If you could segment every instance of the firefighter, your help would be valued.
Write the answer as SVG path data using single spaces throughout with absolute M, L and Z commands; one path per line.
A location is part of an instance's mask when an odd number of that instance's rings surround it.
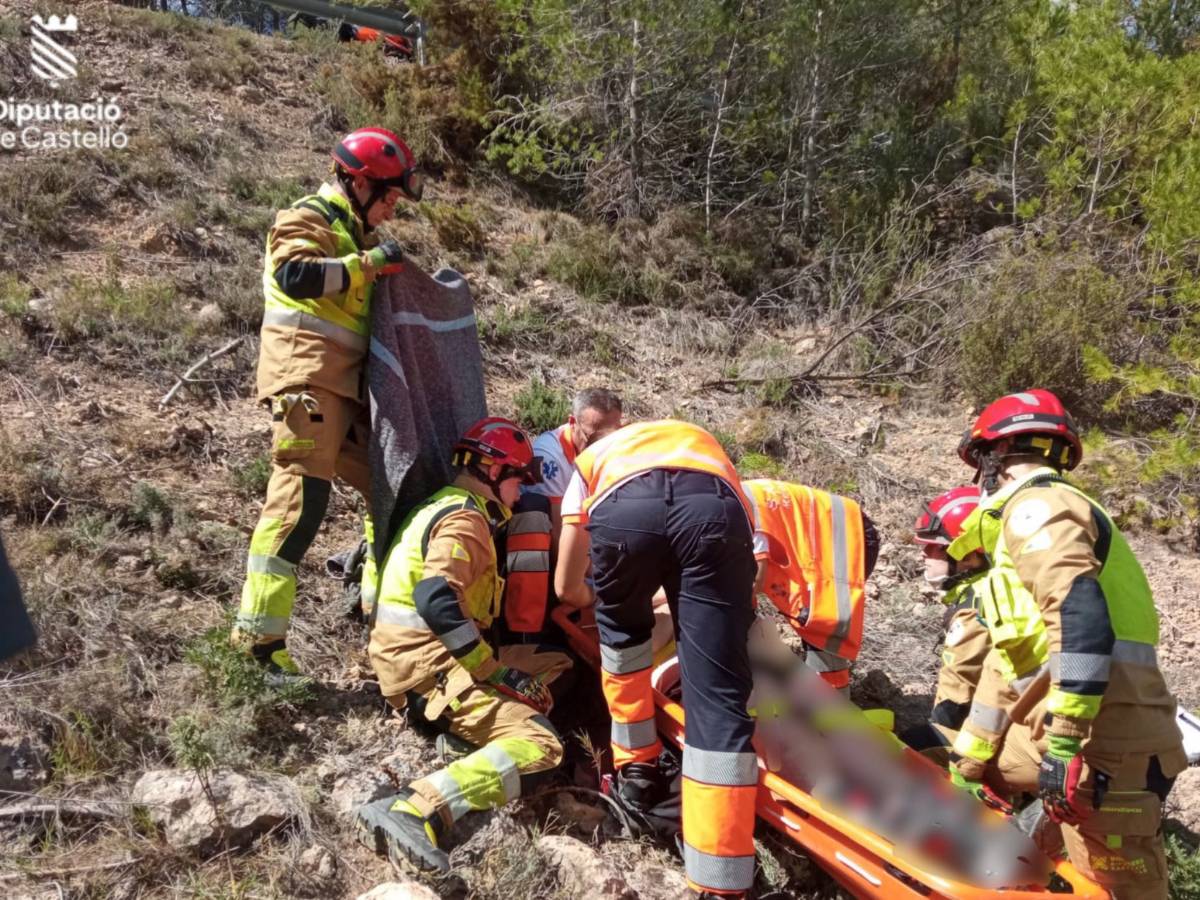
M 334 474 L 339 475 L 366 497 L 369 485 L 366 444 L 370 423 L 362 392 L 373 282 L 384 268 L 402 263 L 403 253 L 395 240 L 378 243 L 373 230 L 392 218 L 401 197 L 415 202 L 421 199 L 423 180 L 409 149 L 399 137 L 380 128 L 364 128 L 345 136 L 332 151 L 334 179 L 278 214 L 267 236 L 263 282 L 265 302 L 257 376 L 257 398 L 272 409 L 272 469 L 265 503 L 251 540 L 246 575 L 233 637 L 277 677 L 286 678 L 298 672 L 284 643 L 296 593 L 296 570 L 325 516 Z
M 781 610 L 804 639 L 806 662 L 830 685 L 848 696 L 851 662 L 857 655 L 862 640 L 865 583 L 877 560 L 880 544 L 877 529 L 854 500 L 798 484 L 766 479 L 744 480 L 743 489 L 754 510 L 754 549 L 757 566 L 755 594 L 764 594 Z
M 560 738 L 546 716 L 553 703 L 549 685 L 573 665 L 566 654 L 531 645 L 491 647 L 484 636 L 498 615 L 502 588 L 493 536 L 496 520 L 503 521 L 517 501 L 521 484 L 533 484 L 540 474 L 540 460 L 533 455 L 529 438 L 512 421 L 490 417 L 473 425 L 455 446 L 456 479 L 406 516 L 385 558 L 368 651 L 384 697 L 391 705 L 445 726 L 452 735 L 479 749 L 420 779 L 398 794 L 360 807 L 356 818 L 361 837 L 377 852 L 387 852 L 395 863 L 444 874 L 450 867 L 444 847 L 449 828 L 466 813 L 498 807 L 519 796 L 531 776 L 557 767 L 564 753 Z
M 942 601 L 947 607 L 947 623 L 933 708 L 929 722 L 900 735 L 905 742 L 944 765 L 950 762 L 950 749 L 959 732 L 965 729 L 986 737 L 993 731 L 989 710 L 998 709 L 1005 713 L 1016 697 L 1009 686 L 1010 666 L 1001 651 L 994 649 L 981 611 L 986 590 L 988 559 L 981 549 L 975 549 L 960 560 L 950 556 L 946 548 L 963 533 L 963 523 L 978 506 L 981 491 L 974 485 L 953 488 L 924 505 L 914 527 L 915 539 L 922 547 L 925 581 L 943 592 Z M 957 785 L 984 799 L 983 785 L 966 781 L 955 768 L 951 775 Z
M 507 541 L 504 548 L 507 556 L 506 591 L 503 605 L 505 633 L 515 642 L 537 642 L 544 637 L 550 598 L 550 563 L 561 529 L 561 501 L 574 466 L 576 455 L 596 440 L 621 426 L 622 403 L 615 393 L 603 388 L 588 388 L 576 393 L 567 423 L 534 438 L 533 451 L 541 460 L 541 482 L 522 487 L 522 496 L 506 529 Z
M 625 425 L 579 453 L 562 505 L 563 528 L 555 577 L 556 592 L 562 601 L 578 608 L 594 604 L 601 645 L 601 681 L 612 719 L 611 745 L 621 800 L 638 809 L 651 809 L 670 792 L 665 769 L 658 766 L 661 744 L 655 727 L 655 705 L 651 686 L 653 595 L 664 587 L 675 626 L 687 721 L 682 764 L 682 851 L 689 885 L 698 892 L 739 895 L 750 887 L 754 874 L 754 831 L 757 761 L 751 742 L 753 723 L 746 710 L 752 684 L 746 643 L 752 619 L 754 567 L 749 507 L 735 470 L 718 441 L 702 428 L 685 422 L 666 420 Z M 584 580 L 590 555 L 594 588 Z
M 1187 764 L 1175 718 L 1176 704 L 1157 665 L 1158 618 L 1147 579 L 1124 538 L 1105 509 L 1061 475 L 1078 465 L 1083 450 L 1073 421 L 1056 396 L 1046 390 L 1031 390 L 999 398 L 984 409 L 959 446 L 960 457 L 978 471 L 985 497 L 949 551 L 961 555 L 963 548 L 983 547 L 993 559 L 984 614 L 994 645 L 1007 653 L 1023 693 L 1017 705 L 1033 709 L 1005 729 L 998 757 L 995 743 L 961 731 L 954 747 L 962 756 L 954 765 L 966 778 L 978 778 L 987 767 L 999 774 L 1011 790 L 1037 790 L 1049 819 L 1059 824 L 1070 861 L 1118 900 L 1167 897 L 1167 875 L 1161 830 L 1161 806 L 1177 775 Z M 1038 685 L 1049 685 L 1044 697 L 1037 697 Z

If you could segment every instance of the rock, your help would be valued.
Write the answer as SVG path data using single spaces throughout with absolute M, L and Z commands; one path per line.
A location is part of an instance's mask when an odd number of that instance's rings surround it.
M 196 314 L 196 321 L 198 325 L 207 328 L 214 328 L 221 325 L 224 320 L 224 312 L 217 303 L 213 302 L 204 305 Z
M 262 93 L 257 89 L 250 85 L 243 84 L 234 88 L 234 95 L 240 99 L 250 103 L 258 103 L 262 101 Z
M 49 776 L 50 748 L 36 729 L 29 725 L 13 721 L 2 721 L 0 725 L 0 791 L 33 792 L 47 783 Z
M 377 886 L 369 891 L 358 896 L 357 900 L 438 900 L 439 895 L 425 885 L 413 880 L 389 882 Z
M 28 301 L 27 308 L 30 313 L 34 315 L 41 315 L 47 313 L 52 309 L 54 302 L 50 296 L 45 295 L 32 298 Z
M 566 823 L 580 828 L 585 831 L 591 831 L 603 824 L 607 817 L 606 811 L 580 801 L 569 793 L 564 792 L 558 795 L 555 802 L 555 806 L 562 815 Z
M 157 223 L 148 227 L 138 239 L 139 247 L 146 252 L 161 253 L 174 248 L 175 242 L 171 228 L 164 223 Z
M 565 835 L 545 835 L 537 839 L 537 847 L 557 873 L 558 879 L 568 896 L 580 900 L 633 900 L 637 895 L 624 880 L 614 867 L 604 860 L 596 850 L 583 842 Z
M 686 900 L 695 896 L 688 888 L 686 878 L 680 869 L 667 867 L 650 863 L 635 866 L 628 874 L 628 884 L 637 894 L 639 900 Z
M 348 774 L 335 778 L 329 797 L 330 802 L 340 817 L 352 821 L 358 806 L 397 792 L 388 776 L 375 769 L 367 771 L 352 771 Z
M 286 876 L 290 893 L 300 896 L 316 898 L 327 897 L 334 893 L 338 872 L 338 862 L 336 856 L 325 847 L 315 845 L 307 848 L 299 854 Z
M 1166 801 L 1166 816 L 1176 820 L 1195 836 L 1200 836 L 1200 768 L 1191 766 L 1179 775 Z
M 306 809 L 296 788 L 289 779 L 281 776 L 254 774 L 247 775 L 220 769 L 208 777 L 209 792 L 205 791 L 196 773 L 184 770 L 162 769 L 145 772 L 134 785 L 131 800 L 132 804 L 146 809 L 152 821 L 162 829 L 167 841 L 173 846 L 202 853 L 246 844 L 257 835 L 291 820 L 306 818 Z M 208 793 L 216 802 L 216 810 Z

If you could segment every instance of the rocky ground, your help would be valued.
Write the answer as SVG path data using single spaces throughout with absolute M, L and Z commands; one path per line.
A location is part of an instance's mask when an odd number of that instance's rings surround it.
M 68 163 L 86 186 L 63 180 L 62 162 L 36 157 L 3 161 L 0 194 L 16 223 L 0 221 L 0 445 L 0 527 L 42 633 L 39 649 L 0 673 L 0 892 L 13 897 L 377 898 L 443 896 L 669 898 L 685 892 L 678 861 L 659 847 L 623 840 L 588 796 L 553 791 L 476 820 L 456 835 L 456 877 L 440 884 L 404 881 L 353 839 L 352 808 L 437 765 L 431 739 L 387 711 L 374 689 L 359 630 L 341 617 L 339 586 L 321 575 L 323 559 L 357 539 L 359 503 L 344 486 L 336 489 L 329 519 L 304 564 L 291 645 L 300 665 L 320 683 L 309 696 L 280 696 L 262 688 L 222 643 L 266 479 L 267 421 L 251 397 L 259 252 L 271 208 L 321 179 L 338 109 L 317 90 L 321 72 L 297 45 L 218 29 L 179 30 L 160 17 L 82 2 L 90 84 L 122 97 L 136 149 L 118 164 L 85 154 Z M 971 411 L 936 395 L 871 393 L 837 382 L 773 406 L 757 393 L 703 387 L 731 369 L 760 378 L 797 372 L 839 331 L 835 325 L 755 321 L 719 308 L 629 307 L 586 299 L 528 262 L 578 226 L 569 215 L 541 210 L 503 184 L 451 172 L 432 192 L 439 207 L 472 210 L 481 241 L 454 241 L 428 209 L 410 213 L 393 227 L 427 269 L 450 264 L 466 274 L 477 297 L 491 408 L 500 415 L 528 415 L 521 393 L 535 380 L 558 391 L 603 383 L 624 395 L 630 417 L 683 416 L 711 427 L 747 467 L 855 495 L 880 525 L 887 539 L 869 595 L 866 641 L 853 686 L 860 702 L 893 705 L 910 722 L 929 709 L 942 608 L 918 583 L 918 553 L 905 541 L 918 503 L 968 476 L 953 450 Z M 1182 703 L 1200 708 L 1200 676 L 1194 664 L 1200 617 L 1194 599 L 1200 562 L 1145 533 L 1132 538 L 1155 588 L 1163 623 L 1162 663 Z M 764 831 L 760 841 L 761 885 L 801 899 L 834 896 L 837 890 L 803 854 Z M 1172 816 L 1193 833 L 1200 828 L 1200 781 L 1191 770 L 1176 789 Z M 190 363 L 240 337 L 242 341 L 164 406 L 160 401 Z M 18 58 L 0 56 L 9 91 L 27 88 Z M 7 35 L 33 7 L 0 0 Z M 29 224 L 53 213 L 70 227 L 40 234 Z M 32 194 L 59 208 L 31 207 Z

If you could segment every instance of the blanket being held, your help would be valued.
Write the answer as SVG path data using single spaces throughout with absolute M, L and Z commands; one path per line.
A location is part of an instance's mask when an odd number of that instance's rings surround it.
M 472 298 L 466 280 L 455 270 L 442 268 L 431 277 L 406 261 L 403 270 L 378 281 L 372 303 L 370 348 L 366 372 L 372 429 L 369 457 L 371 472 L 371 511 L 375 524 L 375 555 L 381 563 L 404 516 L 417 504 L 452 480 L 451 454 L 456 441 L 470 424 L 487 415 L 482 362 Z

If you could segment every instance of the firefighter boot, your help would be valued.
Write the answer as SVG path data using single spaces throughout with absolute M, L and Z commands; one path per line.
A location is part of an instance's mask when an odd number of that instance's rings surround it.
M 311 678 L 302 674 L 291 657 L 282 638 L 268 643 L 255 643 L 249 649 L 254 660 L 267 670 L 266 682 L 273 687 L 283 687 L 295 685 L 306 685 L 311 683 Z
M 378 854 L 386 853 L 393 864 L 401 870 L 415 869 L 421 872 L 443 874 L 450 872 L 449 855 L 439 847 L 441 825 L 439 817 L 424 818 L 410 802 L 411 792 L 383 798 L 361 806 L 356 813 L 356 826 L 361 842 Z

